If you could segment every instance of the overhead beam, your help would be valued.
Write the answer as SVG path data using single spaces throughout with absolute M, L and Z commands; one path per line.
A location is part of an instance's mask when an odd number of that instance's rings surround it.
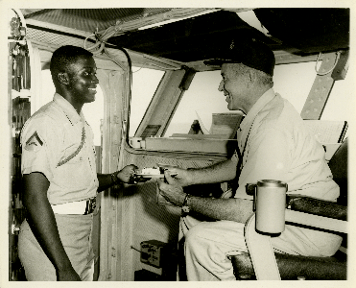
M 94 33 L 66 27 L 61 25 L 58 25 L 46 22 L 36 20 L 32 19 L 26 19 L 26 25 L 30 25 L 41 28 L 46 28 L 46 29 L 58 32 L 62 32 L 64 33 L 71 34 L 74 36 L 80 36 L 85 38 L 90 36 Z

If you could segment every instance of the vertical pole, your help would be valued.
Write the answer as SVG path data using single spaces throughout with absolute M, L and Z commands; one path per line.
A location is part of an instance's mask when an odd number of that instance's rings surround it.
M 318 120 L 320 119 L 335 81 L 331 76 L 334 67 L 338 60 L 338 53 L 330 53 L 323 56 L 323 60 L 315 80 L 301 112 L 301 117 L 306 120 Z

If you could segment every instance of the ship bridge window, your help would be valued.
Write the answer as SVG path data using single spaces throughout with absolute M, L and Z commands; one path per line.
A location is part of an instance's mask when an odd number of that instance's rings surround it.
M 197 72 L 189 88 L 190 89 L 185 92 L 167 129 L 164 137 L 169 137 L 175 134 L 188 134 L 195 120 L 198 120 L 201 127 L 207 133 L 211 133 L 214 127 L 214 114 L 224 114 L 234 112 L 228 110 L 223 93 L 218 90 L 219 84 L 221 80 L 220 70 L 216 71 Z M 278 93 L 284 98 L 288 100 L 296 109 L 300 113 L 312 87 L 316 76 L 315 69 L 315 62 L 307 62 L 303 63 L 299 63 L 276 65 L 274 76 L 274 91 Z M 352 82 L 351 77 L 346 77 L 344 80 L 336 81 L 330 95 L 321 120 L 346 121 L 351 122 L 353 113 L 352 97 Z
M 188 90 L 184 94 L 164 136 L 169 137 L 175 134 L 188 134 L 194 121 L 199 121 L 200 128 L 203 134 L 210 134 L 213 114 L 230 113 L 227 108 L 227 104 L 225 101 L 224 94 L 218 90 L 219 84 L 221 80 L 220 71 L 206 71 L 204 72 L 197 72 Z
M 164 74 L 164 71 L 157 70 L 146 68 L 136 67 L 132 67 L 132 71 L 133 79 L 131 104 L 130 109 L 130 120 L 129 135 L 130 137 L 134 136 L 135 132 L 141 121 L 152 98 Z
M 186 91 L 166 132 L 164 137 L 168 137 L 181 134 L 189 133 L 191 126 L 198 119 L 201 130 L 206 134 L 218 134 L 226 136 L 223 130 L 219 132 L 216 126 L 218 120 L 228 121 L 234 117 L 222 117 L 238 111 L 229 111 L 226 103 L 224 94 L 218 90 L 221 79 L 220 70 L 212 71 L 197 72 L 190 86 L 189 90 Z M 296 65 L 294 64 L 276 66 L 275 70 L 274 85 L 274 90 L 290 101 L 300 113 L 306 99 L 314 80 L 314 76 L 304 72 L 309 69 L 314 72 L 314 64 L 306 63 Z

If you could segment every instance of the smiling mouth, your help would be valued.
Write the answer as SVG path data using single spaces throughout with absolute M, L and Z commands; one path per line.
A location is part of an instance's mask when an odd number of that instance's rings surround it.
M 230 102 L 230 100 L 231 98 L 229 94 L 225 94 L 225 100 L 226 102 Z
M 88 88 L 89 91 L 93 93 L 97 93 L 96 88 Z

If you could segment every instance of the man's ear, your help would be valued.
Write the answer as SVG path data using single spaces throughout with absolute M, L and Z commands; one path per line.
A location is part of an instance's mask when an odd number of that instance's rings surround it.
M 248 74 L 250 83 L 254 83 L 254 82 L 256 79 L 256 74 L 250 69 L 249 68 Z
M 68 85 L 70 83 L 69 78 L 69 77 L 68 73 L 64 72 L 61 72 L 57 74 L 57 76 L 59 83 L 63 84 L 64 85 Z

